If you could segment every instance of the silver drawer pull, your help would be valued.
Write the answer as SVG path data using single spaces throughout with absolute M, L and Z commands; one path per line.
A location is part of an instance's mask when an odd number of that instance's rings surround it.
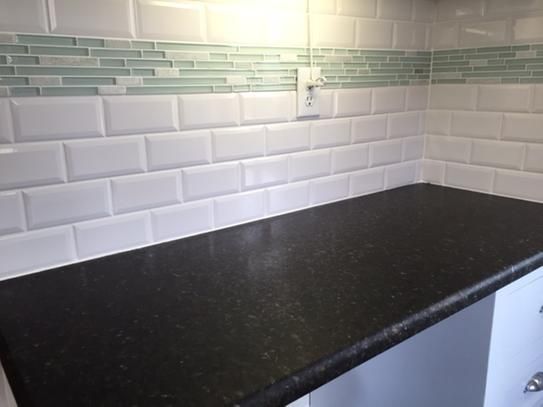
M 530 392 L 538 392 L 543 391 L 543 372 L 538 372 L 533 376 L 527 384 L 524 391 L 525 393 Z

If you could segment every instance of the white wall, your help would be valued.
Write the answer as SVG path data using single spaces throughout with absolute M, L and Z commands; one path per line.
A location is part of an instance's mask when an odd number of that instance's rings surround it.
M 197 1 L 169 0 L 12 0 L 0 0 L 0 31 L 11 31 L 130 38 L 154 39 L 179 41 L 290 46 L 304 46 L 308 44 L 307 27 L 307 0 L 219 0 Z M 315 46 L 377 48 L 406 48 L 425 49 L 428 25 L 434 19 L 434 4 L 432 0 L 311 0 L 312 22 Z
M 418 160 L 422 157 L 424 117 L 427 97 L 426 87 L 405 87 L 323 91 L 322 120 L 295 121 L 295 93 L 288 92 L 171 96 L 140 96 L 29 98 L 2 99 L 2 121 L 10 129 L 2 134 L 13 143 L 0 145 L 0 235 L 1 276 L 5 277 L 163 241 L 415 182 L 418 178 Z
M 543 203 L 543 84 L 490 84 L 431 85 L 429 108 L 426 125 L 426 145 L 422 176 L 427 182 L 535 201 Z M 437 5 L 437 22 L 432 29 L 432 40 L 434 48 L 462 48 L 543 42 L 543 1 L 539 0 L 440 0 Z M 538 58 L 536 51 L 528 51 L 525 57 Z
M 431 43 L 432 49 L 442 49 L 463 48 L 512 44 L 543 42 L 543 2 L 539 0 L 438 0 L 437 4 L 436 23 L 432 26 Z

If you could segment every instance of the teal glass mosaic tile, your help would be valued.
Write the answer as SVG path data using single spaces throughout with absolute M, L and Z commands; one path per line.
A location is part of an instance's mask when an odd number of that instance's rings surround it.
M 16 43 L 0 43 L 0 86 L 7 89 L 9 95 L 20 96 L 95 95 L 108 90 L 98 88 L 126 83 L 126 94 L 156 94 L 295 90 L 296 68 L 309 66 L 309 50 L 305 48 L 242 46 L 138 40 L 120 40 L 101 38 L 28 34 L 15 34 Z M 519 45 L 428 51 L 380 50 L 333 48 L 317 48 L 313 50 L 315 64 L 329 80 L 326 88 L 333 89 L 381 86 L 420 85 L 431 83 L 543 83 L 543 44 L 519 44 Z M 40 86 L 41 82 L 32 78 L 43 76 L 56 78 L 55 86 Z M 229 77 L 235 77 L 236 82 L 245 84 L 229 85 Z
M 539 73 L 543 67 L 543 55 L 539 54 L 543 48 L 543 44 L 524 44 L 522 45 L 487 47 L 472 49 L 458 49 L 434 51 L 431 66 L 431 83 L 439 84 L 470 83 L 543 83 L 543 78 Z

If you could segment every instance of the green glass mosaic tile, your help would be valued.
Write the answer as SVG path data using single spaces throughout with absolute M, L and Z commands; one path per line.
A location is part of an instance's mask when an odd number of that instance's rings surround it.
M 64 47 L 34 46 L 29 46 L 29 54 L 42 55 L 58 55 L 81 56 L 88 56 L 89 52 L 87 48 L 73 47 Z
M 217 45 L 197 44 L 178 43 L 156 42 L 156 49 L 161 50 L 168 50 L 191 51 L 218 52 L 224 52 L 229 53 L 238 51 L 238 47 Z
M 102 39 L 86 38 L 78 38 L 77 41 L 77 45 L 83 47 L 104 47 L 105 43 L 106 42 Z
M 132 48 L 136 49 L 147 50 L 151 50 L 155 49 L 155 43 L 151 41 L 143 41 L 133 40 L 132 43 Z
M 14 76 L 10 77 L 0 77 L 0 86 L 10 86 L 17 85 L 21 86 L 28 85 L 28 79 L 25 77 L 17 77 Z
M 7 56 L 3 55 L 0 55 L 0 64 L 6 64 L 7 62 Z
M 11 96 L 19 97 L 28 96 L 37 96 L 41 93 L 40 92 L 39 88 L 33 87 L 12 87 L 11 86 L 10 91 Z
M 19 45 L 0 45 L 0 54 L 27 54 L 28 52 L 28 48 L 27 46 Z
M 43 96 L 93 96 L 98 94 L 98 89 L 95 87 L 71 87 L 65 86 L 67 87 L 44 87 L 40 90 Z
M 76 45 L 76 39 L 73 37 L 53 36 L 39 35 L 30 35 L 22 34 L 17 36 L 17 43 L 23 44 L 42 45 L 50 45 L 67 46 L 71 46 Z
M 0 75 L 14 75 L 15 73 L 15 68 L 12 67 L 0 66 Z
M 115 79 L 113 78 L 91 77 L 90 78 L 86 77 L 65 77 L 61 79 L 63 85 L 93 85 L 97 86 L 102 85 L 115 85 Z
M 18 67 L 17 70 L 18 74 L 23 75 L 45 75 L 68 76 L 130 76 L 130 69 L 110 68 L 74 68 L 52 67 L 45 67 L 37 66 L 35 67 Z
M 175 68 L 193 68 L 195 64 L 195 62 L 191 61 L 174 61 L 173 64 Z
M 533 83 L 537 84 L 539 83 L 543 83 L 543 75 L 542 77 L 526 78 L 520 78 L 519 83 L 527 84 L 531 84 Z
M 100 66 L 109 67 L 122 67 L 126 66 L 125 60 L 123 59 L 116 59 L 100 58 L 99 62 Z
M 10 55 L 10 64 L 15 66 L 18 65 L 35 65 L 39 64 L 39 57 L 35 56 Z
M 92 56 L 98 57 L 119 58 L 141 58 L 141 51 L 137 50 L 131 50 L 109 49 L 91 49 L 90 54 Z
M 181 85 L 220 84 L 226 84 L 226 78 L 208 78 L 210 77 L 202 78 L 195 78 L 192 77 L 188 78 L 143 78 L 143 85 L 155 85 L 153 86 L 162 85 Z
M 173 67 L 173 65 L 171 61 L 161 60 L 155 60 L 135 59 L 131 59 L 126 61 L 126 65 L 129 67 L 144 67 L 165 68 L 169 68 Z
M 234 66 L 233 62 L 227 61 L 195 61 L 195 68 L 198 69 L 202 68 L 205 69 L 225 69 L 234 68 Z
M 132 73 L 132 76 L 140 76 L 144 77 L 153 76 L 155 75 L 155 73 L 154 69 L 131 69 Z
M 209 93 L 213 92 L 213 86 L 163 86 L 159 87 L 151 86 L 143 86 L 141 87 L 127 87 L 127 94 L 179 94 L 202 93 Z
M 166 57 L 164 51 L 153 51 L 143 50 L 142 52 L 141 50 L 142 56 L 143 58 L 158 59 L 163 59 Z

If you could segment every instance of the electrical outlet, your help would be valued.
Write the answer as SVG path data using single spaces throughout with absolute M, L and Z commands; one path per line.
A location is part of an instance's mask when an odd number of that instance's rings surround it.
M 320 88 L 316 87 L 308 88 L 307 83 L 311 80 L 321 76 L 321 68 L 298 68 L 297 73 L 298 73 L 297 84 L 297 117 L 314 117 L 320 115 L 319 100 Z

